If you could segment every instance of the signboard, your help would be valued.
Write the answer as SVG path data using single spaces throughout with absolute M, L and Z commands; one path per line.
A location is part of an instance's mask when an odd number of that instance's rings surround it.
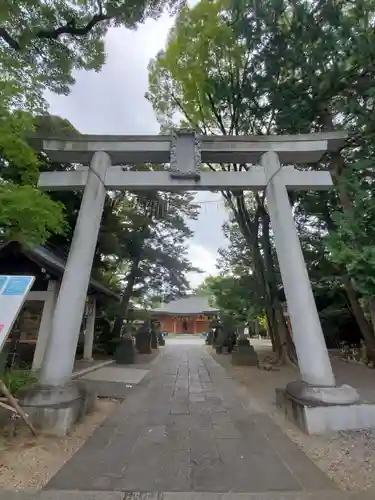
M 33 284 L 35 277 L 33 276 L 8 276 L 0 275 L 0 352 L 4 345 L 16 319 Z

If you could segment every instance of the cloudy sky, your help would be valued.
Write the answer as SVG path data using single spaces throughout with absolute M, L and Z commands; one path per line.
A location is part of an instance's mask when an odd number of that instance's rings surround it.
M 173 22 L 167 15 L 156 21 L 148 21 L 136 31 L 130 31 L 120 28 L 110 30 L 106 38 L 107 62 L 100 73 L 88 72 L 77 73 L 76 83 L 68 97 L 47 94 L 51 113 L 68 119 L 81 133 L 94 134 L 156 134 L 159 130 L 152 107 L 144 97 L 148 82 L 147 64 L 165 44 L 168 32 Z M 204 275 L 192 273 L 189 277 L 192 287 L 196 286 L 208 275 L 217 273 L 215 265 L 218 248 L 224 246 L 225 242 L 221 227 L 225 217 L 225 211 L 219 195 L 207 192 L 202 192 L 197 195 L 197 201 L 202 202 L 199 220 L 191 222 L 191 226 L 195 234 L 189 245 L 189 257 L 193 264 L 205 271 Z

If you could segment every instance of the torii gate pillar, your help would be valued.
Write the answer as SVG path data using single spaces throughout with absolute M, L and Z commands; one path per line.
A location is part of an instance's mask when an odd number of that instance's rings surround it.
M 98 236 L 106 194 L 105 177 L 107 170 L 111 163 L 110 157 L 107 153 L 99 151 L 93 155 L 77 221 L 67 262 L 55 308 L 52 324 L 52 330 L 49 336 L 42 363 L 39 379 L 40 387 L 26 395 L 21 404 L 29 414 L 35 425 L 57 435 L 66 435 L 85 410 L 89 411 L 92 403 L 92 395 L 85 390 L 83 386 L 71 383 L 71 379 L 80 329 Z
M 266 152 L 261 159 L 261 164 L 265 169 L 268 185 L 266 189 L 267 205 L 269 212 L 276 250 L 290 317 L 301 377 L 304 382 L 312 386 L 335 387 L 335 379 L 332 369 L 307 270 L 286 188 L 282 180 L 278 175 L 281 168 L 277 154 L 273 152 Z

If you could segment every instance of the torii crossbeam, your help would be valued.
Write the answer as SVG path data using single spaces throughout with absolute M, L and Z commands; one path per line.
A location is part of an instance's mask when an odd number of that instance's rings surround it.
M 201 163 L 232 163 L 259 164 L 262 154 L 269 151 L 277 153 L 281 164 L 316 163 L 326 151 L 336 151 L 343 143 L 343 133 L 316 134 L 293 136 L 236 136 L 232 137 L 218 136 L 197 136 L 189 131 L 182 131 L 170 136 L 97 136 L 83 135 L 73 139 L 34 139 L 48 155 L 51 160 L 61 163 L 67 162 L 89 165 L 95 153 L 102 151 L 110 156 L 112 167 L 106 171 L 104 182 L 107 189 L 148 190 L 152 189 L 169 191 L 188 190 L 211 190 L 236 189 L 263 190 L 267 182 L 264 168 L 254 166 L 247 172 L 200 172 Z M 288 169 L 279 173 L 288 189 L 302 190 L 311 189 L 326 189 L 332 184 L 329 172 L 303 171 Z M 88 170 L 64 172 L 42 172 L 38 186 L 47 190 L 60 190 L 83 189 L 87 184 Z M 145 164 L 143 163 L 170 164 L 169 171 L 148 172 L 144 171 L 126 171 L 114 165 Z

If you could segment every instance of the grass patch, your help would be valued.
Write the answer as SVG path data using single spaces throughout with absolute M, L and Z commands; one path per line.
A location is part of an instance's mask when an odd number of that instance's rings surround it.
M 30 388 L 36 384 L 38 380 L 37 373 L 29 369 L 23 368 L 15 368 L 8 371 L 1 373 L 0 377 L 11 393 L 12 395 L 16 395 L 17 392 L 21 390 L 26 390 Z

